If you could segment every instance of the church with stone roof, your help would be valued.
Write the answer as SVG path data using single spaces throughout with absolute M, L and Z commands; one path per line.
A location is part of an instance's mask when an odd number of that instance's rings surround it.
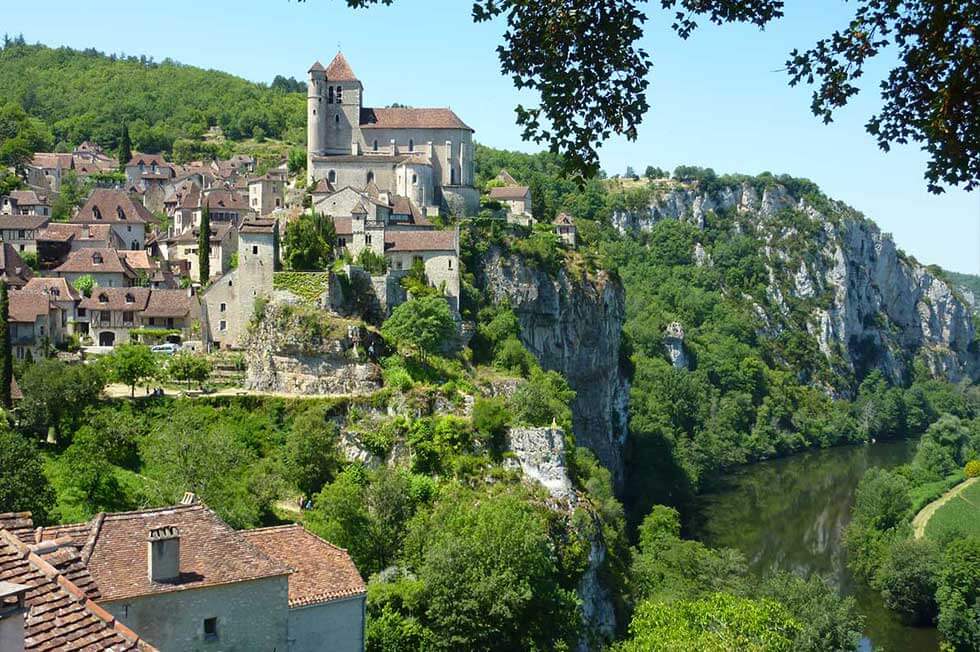
M 474 186 L 474 159 L 473 130 L 449 108 L 369 108 L 363 104 L 363 86 L 342 54 L 338 53 L 326 68 L 318 61 L 308 70 L 308 182 L 312 188 L 318 181 L 326 181 L 335 188 L 349 187 L 363 189 L 372 184 L 381 191 L 408 198 L 428 214 L 472 215 L 478 210 L 479 196 Z

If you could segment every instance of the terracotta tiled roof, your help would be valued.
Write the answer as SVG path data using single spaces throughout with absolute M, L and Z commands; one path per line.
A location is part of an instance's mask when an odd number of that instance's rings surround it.
M 207 194 L 205 200 L 210 211 L 220 210 L 248 210 L 248 205 L 247 200 L 238 193 L 232 191 L 219 189 L 211 191 Z
M 19 254 L 13 246 L 8 243 L 0 243 L 0 275 L 11 287 L 19 287 L 25 284 L 29 279 L 33 277 L 33 271 L 24 263 Z
M 264 219 L 252 219 L 244 221 L 239 229 L 239 233 L 273 233 L 276 224 L 276 220 Z
M 9 197 L 13 200 L 20 206 L 48 205 L 47 197 L 41 195 L 40 197 L 34 190 L 14 190 L 10 192 Z
M 338 236 L 352 236 L 352 217 L 334 217 L 333 220 L 335 231 Z
M 5 529 L 12 533 L 25 543 L 30 545 L 34 543 L 34 528 L 31 512 L 10 512 L 6 513 L 0 513 L 0 530 Z
M 326 69 L 326 79 L 329 81 L 358 81 L 346 59 L 342 53 L 338 52 Z
M 157 266 L 155 262 L 149 258 L 149 253 L 145 250 L 127 250 L 123 249 L 117 251 L 125 260 L 128 265 L 135 271 L 140 271 L 149 272 L 154 270 Z
M 289 525 L 249 530 L 240 532 L 246 539 L 272 558 L 284 564 L 294 571 L 288 578 L 288 603 L 290 607 L 314 604 L 365 594 L 366 587 L 364 582 L 346 550 L 337 547 L 309 532 L 302 525 Z
M 326 179 L 321 179 L 317 181 L 317 182 L 312 191 L 311 190 L 312 194 L 331 194 L 335 192 L 335 187 Z
M 27 586 L 24 649 L 28 652 L 54 651 L 119 652 L 134 650 L 150 651 L 155 649 L 92 600 L 86 592 L 72 581 L 72 577 L 81 578 L 86 575 L 77 560 L 77 554 L 67 550 L 59 554 L 55 551 L 36 552 L 10 532 L 0 529 L 0 580 Z
M 574 220 L 571 216 L 566 213 L 559 213 L 553 221 L 553 225 L 574 225 Z
M 142 311 L 146 308 L 151 290 L 148 288 L 136 287 L 122 288 L 116 287 L 93 288 L 91 296 L 83 299 L 80 306 L 89 310 L 131 311 L 135 312 Z
M 429 129 L 461 129 L 474 131 L 468 126 L 449 108 L 365 108 L 361 109 L 359 122 L 361 128 L 404 129 L 420 128 Z
M 24 292 L 42 293 L 47 294 L 55 301 L 68 301 L 81 299 L 81 295 L 65 278 L 57 277 L 33 277 L 23 288 Z
M 130 277 L 136 276 L 133 270 L 117 250 L 108 248 L 83 248 L 71 252 L 65 262 L 53 271 L 57 273 L 120 273 Z
M 103 600 L 111 601 L 152 594 L 158 594 L 284 575 L 290 572 L 286 566 L 271 559 L 223 522 L 210 509 L 199 503 L 164 508 L 102 515 L 93 520 L 92 531 L 82 557 L 102 593 Z M 180 578 L 171 582 L 151 582 L 147 572 L 147 537 L 150 529 L 165 526 L 177 527 L 180 537 Z
M 517 181 L 514 178 L 506 169 L 502 169 L 496 178 L 501 180 L 506 184 L 511 186 L 515 186 L 519 185 Z
M 391 211 L 393 215 L 407 215 L 409 218 L 409 223 L 419 226 L 432 226 L 432 224 L 416 205 L 407 197 L 399 195 L 395 195 L 392 199 Z
M 10 291 L 9 296 L 9 313 L 11 322 L 26 323 L 34 323 L 39 316 L 47 316 L 50 309 L 50 300 L 46 294 L 20 291 Z
M 385 230 L 385 251 L 391 251 L 395 252 L 404 251 L 408 252 L 415 251 L 432 251 L 453 252 L 457 251 L 456 233 L 452 230 L 415 230 L 399 231 Z
M 160 168 L 165 168 L 173 171 L 173 165 L 166 161 L 161 154 L 154 154 L 134 153 L 133 156 L 127 164 L 127 167 L 132 166 L 139 166 L 140 162 L 146 167 L 152 166 L 154 163 Z
M 308 72 L 320 71 L 324 71 L 325 69 L 318 59 L 311 67 Z
M 37 235 L 37 240 L 54 241 L 59 241 L 63 242 L 72 240 L 81 241 L 95 241 L 109 245 L 118 239 L 112 235 L 111 227 L 107 224 L 80 224 L 58 223 L 49 223 L 45 229 Z
M 254 182 L 269 181 L 284 181 L 286 175 L 283 171 L 276 169 L 268 170 L 264 175 L 255 176 L 248 179 L 247 182 L 250 184 Z
M 150 293 L 148 302 L 143 313 L 143 317 L 171 317 L 178 318 L 187 316 L 192 309 L 194 300 L 189 294 L 187 290 L 179 289 L 153 289 Z
M 154 221 L 153 215 L 141 204 L 122 191 L 103 188 L 96 188 L 78 213 L 71 219 L 72 223 L 86 224 L 91 223 L 143 223 Z
M 36 528 L 34 535 L 34 541 L 38 542 L 62 539 L 70 540 L 74 546 L 81 550 L 88 541 L 92 528 L 89 522 Z
M 503 200 L 524 200 L 530 189 L 526 186 L 506 186 L 504 187 L 497 187 L 491 188 L 489 195 L 490 199 Z
M 71 169 L 73 162 L 73 158 L 71 154 L 67 153 L 35 153 L 30 164 L 40 168 L 48 168 L 53 169 L 59 167 L 63 169 Z
M 0 229 L 35 230 L 45 227 L 49 223 L 50 217 L 30 215 L 0 215 Z

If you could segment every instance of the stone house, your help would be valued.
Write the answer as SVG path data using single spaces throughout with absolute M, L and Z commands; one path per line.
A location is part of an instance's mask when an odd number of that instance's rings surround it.
M 577 240 L 577 229 L 574 222 L 574 218 L 566 213 L 560 213 L 553 221 L 555 232 L 558 236 L 561 242 L 570 247 L 575 248 Z
M 81 550 L 66 540 L 35 541 L 35 532 L 29 512 L 0 514 L 0 648 L 5 652 L 20 652 L 43 650 L 107 652 L 155 652 L 156 648 L 148 643 L 97 604 L 101 594 L 82 560 Z
M 40 270 L 52 270 L 65 262 L 71 252 L 89 248 L 122 250 L 126 247 L 108 224 L 95 225 L 91 224 L 50 223 L 36 235 L 36 243 Z
M 45 216 L 15 214 L 13 215 L 0 215 L 0 241 L 10 244 L 20 253 L 28 252 L 37 253 L 37 236 L 48 224 L 49 218 Z
M 69 221 L 74 224 L 109 224 L 112 230 L 125 245 L 126 249 L 138 250 L 143 249 L 148 225 L 156 221 L 153 215 L 140 203 L 136 201 L 128 194 L 122 191 L 102 188 L 96 188 L 77 214 Z
M 27 174 L 27 183 L 31 186 L 54 192 L 60 191 L 61 181 L 65 174 L 74 169 L 74 161 L 71 153 L 39 153 L 34 154 L 31 161 L 25 166 Z
M 153 276 L 159 267 L 156 261 L 151 258 L 147 250 L 130 250 L 123 249 L 118 251 L 118 253 L 128 265 L 137 274 L 137 279 L 136 284 L 143 285 Z
M 9 321 L 12 352 L 16 359 L 21 360 L 28 358 L 39 359 L 45 356 L 48 348 L 60 342 L 60 319 L 58 307 L 51 302 L 48 295 L 41 293 L 25 292 L 21 290 L 9 292 Z
M 299 652 L 318 650 L 361 652 L 363 647 L 365 585 L 346 552 L 312 535 L 298 525 L 239 532 L 229 527 L 211 510 L 189 495 L 181 505 L 132 512 L 101 514 L 88 523 L 36 529 L 33 537 L 41 543 L 58 541 L 82 550 L 85 567 L 99 592 L 98 605 L 162 652 L 209 649 Z
M 192 339 L 199 326 L 200 311 L 197 300 L 191 289 L 157 289 L 133 287 L 129 288 L 94 288 L 91 296 L 83 299 L 80 304 L 80 319 L 87 321 L 89 333 L 99 346 L 113 346 L 132 342 L 132 329 L 158 329 L 162 331 L 181 331 L 176 337 L 168 335 L 167 339 Z
M 517 222 L 526 225 L 532 213 L 532 200 L 529 186 L 514 186 L 494 187 L 490 189 L 489 198 L 494 201 L 500 202 L 506 209 L 508 216 L 508 221 Z
M 87 248 L 71 252 L 65 262 L 53 270 L 54 274 L 67 280 L 73 284 L 81 277 L 88 275 L 92 276 L 97 286 L 105 288 L 131 287 L 137 279 L 137 274 L 129 265 L 116 249 L 94 248 Z
M 252 219 L 242 223 L 238 230 L 238 266 L 214 281 L 202 294 L 202 332 L 210 346 L 217 348 L 232 348 L 240 346 L 246 328 L 254 314 L 256 300 L 261 296 L 268 297 L 272 291 L 276 241 L 275 234 L 278 224 L 275 220 Z
M 326 68 L 317 61 L 310 69 L 308 77 L 308 182 L 312 188 L 318 180 L 325 179 L 336 187 L 350 186 L 363 187 L 372 182 L 384 191 L 409 197 L 419 206 L 461 214 L 474 214 L 478 207 L 478 195 L 474 187 L 473 131 L 450 108 L 371 108 L 363 106 L 363 86 L 342 54 L 338 53 Z
M 24 262 L 17 251 L 12 244 L 3 241 L 0 245 L 0 277 L 12 288 L 19 288 L 24 286 L 34 275 L 33 270 L 28 266 Z
M 39 277 L 35 276 L 23 288 L 24 292 L 47 295 L 49 299 L 59 310 L 57 326 L 63 335 L 77 332 L 87 332 L 87 327 L 81 331 L 77 331 L 78 325 L 78 308 L 83 296 L 66 279 L 53 277 Z
M 6 196 L 0 197 L 0 215 L 24 215 L 50 217 L 51 209 L 46 195 L 40 195 L 33 190 L 13 190 Z
M 219 222 L 228 222 L 236 226 L 242 223 L 245 219 L 253 216 L 253 212 L 249 207 L 247 199 L 237 192 L 225 189 L 215 189 L 207 191 L 203 191 L 196 187 L 190 190 L 181 200 L 173 216 L 174 220 L 173 233 L 180 235 L 189 228 L 197 227 L 200 223 L 205 203 L 209 210 L 209 219 L 212 224 Z
M 165 160 L 161 154 L 149 154 L 135 153 L 126 165 L 124 170 L 127 180 L 127 186 L 141 186 L 145 180 L 170 180 L 176 176 L 174 166 Z
M 384 254 L 390 275 L 409 271 L 415 263 L 423 263 L 428 282 L 432 287 L 441 288 L 454 311 L 458 311 L 460 292 L 459 269 L 459 245 L 458 230 L 443 230 L 387 231 L 384 236 Z
M 249 208 L 258 216 L 265 216 L 285 207 L 285 187 L 286 183 L 285 176 L 281 171 L 273 170 L 261 176 L 249 178 L 247 182 L 249 199 Z
M 232 222 L 213 222 L 210 229 L 209 246 L 209 266 L 212 276 L 221 276 L 230 269 L 233 255 L 238 249 L 238 230 Z M 198 225 L 187 229 L 177 237 L 171 238 L 167 250 L 170 262 L 187 261 L 188 276 L 196 282 L 199 278 L 199 243 L 200 229 Z

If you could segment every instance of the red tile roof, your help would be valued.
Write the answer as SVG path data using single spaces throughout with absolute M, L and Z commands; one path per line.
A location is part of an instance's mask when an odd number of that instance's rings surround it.
M 326 179 L 319 179 L 311 192 L 313 194 L 331 194 L 335 192 L 335 187 Z
M 12 533 L 25 543 L 29 545 L 34 543 L 34 528 L 31 512 L 10 512 L 6 513 L 0 513 L 0 529 L 5 529 Z
M 333 221 L 336 234 L 339 236 L 352 236 L 352 217 L 333 217 Z
M 96 188 L 83 206 L 75 216 L 70 219 L 72 223 L 86 224 L 93 223 L 135 223 L 139 224 L 155 221 L 151 212 L 123 191 L 101 188 Z
M 210 229 L 209 242 L 218 244 L 225 240 L 233 230 L 234 226 L 231 222 L 223 221 L 225 222 L 215 222 L 210 224 Z M 173 242 L 188 244 L 193 243 L 197 243 L 200 233 L 200 227 L 187 227 L 180 235 L 173 239 Z
M 81 299 L 81 295 L 65 278 L 57 277 L 34 277 L 23 288 L 23 292 L 41 293 L 48 294 L 53 301 L 69 301 Z
M 267 233 L 272 234 L 276 224 L 276 220 L 266 219 L 253 219 L 244 221 L 239 229 L 239 233 Z
M 117 600 L 152 594 L 158 594 L 285 575 L 290 572 L 286 566 L 271 559 L 218 518 L 216 514 L 200 503 L 163 508 L 101 515 L 93 519 L 89 539 L 83 552 L 83 559 L 101 591 L 104 600 Z M 172 582 L 151 582 L 147 572 L 147 538 L 150 528 L 174 525 L 180 533 L 180 578 Z
M 80 306 L 89 310 L 131 311 L 135 312 L 142 311 L 146 308 L 151 290 L 147 288 L 137 287 L 124 288 L 112 287 L 93 288 L 91 296 L 83 299 Z
M 497 200 L 524 200 L 530 189 L 526 186 L 506 186 L 504 187 L 495 187 L 490 189 L 489 198 Z
M 54 651 L 119 652 L 134 650 L 151 651 L 155 649 L 92 600 L 86 591 L 71 581 L 87 576 L 77 560 L 77 553 L 44 548 L 45 552 L 37 552 L 9 531 L 0 529 L 0 580 L 27 586 L 24 649 L 28 652 Z
M 123 249 L 117 251 L 125 260 L 130 267 L 135 271 L 140 271 L 149 272 L 154 270 L 157 266 L 155 262 L 149 258 L 149 253 L 145 250 L 127 250 Z
M 187 316 L 193 307 L 195 299 L 188 295 L 188 291 L 183 289 L 153 289 L 150 293 L 148 302 L 143 312 L 143 317 L 170 317 L 179 318 Z
M 33 230 L 44 228 L 49 223 L 50 217 L 32 215 L 0 215 L 0 229 Z
M 399 231 L 385 230 L 385 251 L 400 252 L 429 251 L 452 252 L 458 251 L 455 230 L 413 230 Z
M 205 200 L 210 211 L 220 210 L 248 210 L 248 205 L 247 201 L 241 194 L 232 191 L 219 189 L 211 191 L 207 194 Z
M 244 538 L 272 558 L 286 565 L 293 571 L 288 580 L 288 603 L 290 607 L 310 605 L 365 594 L 366 586 L 347 551 L 336 546 L 311 533 L 301 526 L 295 524 L 242 531 Z
M 34 190 L 14 190 L 10 192 L 9 197 L 13 200 L 20 206 L 48 205 L 48 198 L 42 195 L 40 197 Z
M 59 167 L 63 169 L 71 169 L 73 162 L 73 158 L 71 154 L 67 153 L 35 153 L 30 164 L 36 167 L 54 169 Z
M 136 274 L 117 250 L 108 248 L 83 248 L 71 252 L 65 262 L 53 271 L 57 273 L 120 273 L 132 278 Z
M 33 270 L 25 264 L 19 254 L 11 244 L 7 243 L 0 243 L 0 276 L 12 287 L 19 287 L 24 285 L 29 279 L 33 277 Z
M 361 108 L 359 122 L 362 129 L 370 128 L 393 129 L 461 129 L 474 131 L 468 126 L 449 108 Z
M 9 296 L 9 318 L 11 322 L 24 323 L 34 323 L 39 316 L 48 316 L 50 308 L 50 300 L 47 294 L 21 291 L 10 291 Z
M 553 221 L 553 225 L 574 225 L 574 220 L 571 216 L 566 213 L 559 213 Z
M 346 59 L 342 53 L 338 52 L 326 69 L 326 79 L 329 81 L 358 81 Z

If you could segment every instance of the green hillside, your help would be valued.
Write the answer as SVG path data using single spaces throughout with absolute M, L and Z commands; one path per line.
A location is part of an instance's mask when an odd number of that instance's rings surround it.
M 0 52 L 0 107 L 12 102 L 20 105 L 30 116 L 38 118 L 52 129 L 55 147 L 65 150 L 89 138 L 110 149 L 116 146 L 122 123 L 128 124 L 135 150 L 151 152 L 169 151 L 179 138 L 201 138 L 210 126 L 220 126 L 226 137 L 234 140 L 270 137 L 300 144 L 305 138 L 305 103 L 301 93 L 283 91 L 291 84 L 276 84 L 276 88 L 254 83 L 226 73 L 184 65 L 168 60 L 159 63 L 142 56 L 121 58 L 91 49 L 83 51 L 26 44 L 19 39 L 5 42 Z

